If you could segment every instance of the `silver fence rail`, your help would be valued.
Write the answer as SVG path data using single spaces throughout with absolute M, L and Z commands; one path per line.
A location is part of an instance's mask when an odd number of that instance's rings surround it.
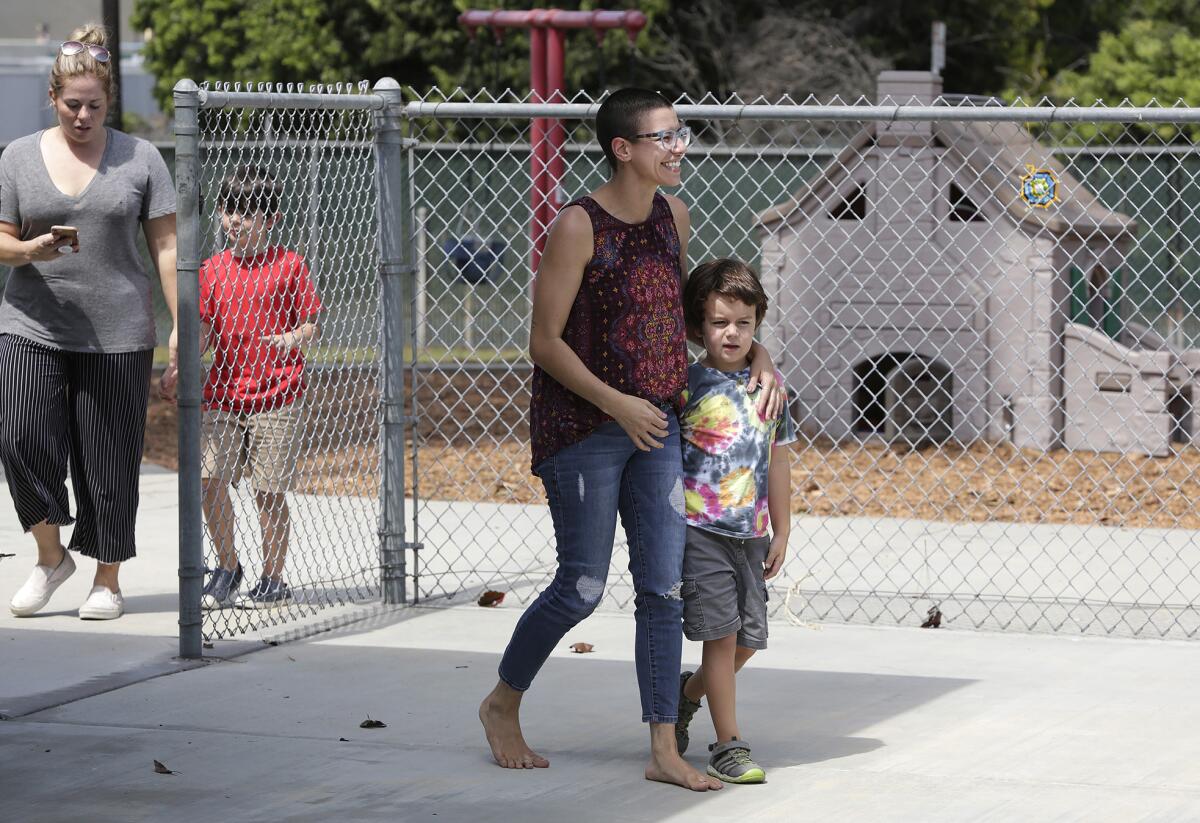
M 786 377 L 801 438 L 791 451 L 793 521 L 789 561 L 769 592 L 777 618 L 1190 638 L 1200 632 L 1200 522 L 1192 504 L 1200 487 L 1196 381 L 1200 371 L 1199 282 L 1200 108 L 1007 107 L 941 97 L 931 78 L 928 88 L 904 89 L 925 102 L 879 105 L 694 105 L 682 100 L 676 110 L 697 134 L 678 193 L 692 210 L 691 263 L 717 256 L 739 256 L 759 269 L 772 304 L 759 335 Z M 269 609 L 199 608 L 200 562 L 182 564 L 181 624 L 221 637 L 273 621 L 294 621 L 322 604 L 383 597 L 387 602 L 468 598 L 493 589 L 518 609 L 554 574 L 554 541 L 543 492 L 529 472 L 527 331 L 539 195 L 559 206 L 603 183 L 607 170 L 592 133 L 593 101 L 559 105 L 499 102 L 486 93 L 446 97 L 379 88 L 350 95 L 182 91 L 198 101 L 199 149 L 186 150 L 186 108 L 180 140 L 181 312 L 186 302 L 183 222 L 196 224 L 190 267 L 220 248 L 213 201 L 189 217 L 183 203 L 244 157 L 268 158 L 286 182 L 282 243 L 303 248 L 326 314 L 317 348 L 307 351 L 309 431 L 293 446 L 298 478 L 287 493 L 293 539 L 285 562 L 294 600 Z M 201 556 L 199 352 L 182 351 L 192 396 L 181 396 L 181 518 L 190 558 Z M 235 521 L 255 573 L 262 564 L 261 527 L 249 492 L 237 491 Z M 534 117 L 562 127 L 550 151 L 562 173 L 545 185 L 546 155 L 528 144 Z M 623 552 L 616 552 L 604 604 L 627 609 L 633 595 Z

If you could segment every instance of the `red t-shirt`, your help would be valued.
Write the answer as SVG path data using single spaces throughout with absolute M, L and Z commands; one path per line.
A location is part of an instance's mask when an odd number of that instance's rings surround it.
M 303 356 L 299 348 L 282 355 L 261 337 L 293 331 L 323 309 L 301 255 L 280 247 L 273 247 L 253 257 L 239 258 L 229 249 L 206 260 L 199 271 L 201 320 L 213 327 L 210 343 L 214 350 L 214 361 L 204 387 L 205 408 L 237 412 L 258 412 L 279 408 L 301 397 L 305 389 Z

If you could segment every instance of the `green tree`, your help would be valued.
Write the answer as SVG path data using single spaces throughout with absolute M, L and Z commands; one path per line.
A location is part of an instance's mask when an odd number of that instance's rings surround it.
M 904 0 L 861 0 L 850 5 L 841 0 L 780 0 L 777 6 L 795 14 L 815 9 L 832 17 L 868 54 L 901 70 L 924 70 L 930 66 L 931 22 L 939 20 L 947 24 L 946 64 L 943 73 L 945 90 L 958 93 L 1039 95 L 1047 92 L 1047 84 L 1059 71 L 1079 67 L 1094 49 L 1101 32 L 1118 26 L 1128 15 L 1129 0 Z
M 1036 100 L 1053 93 L 1055 77 L 1066 71 L 1076 71 L 1085 66 L 1098 45 L 1102 33 L 1118 29 L 1129 17 L 1131 4 L 1128 0 L 1056 0 L 1037 9 L 1037 21 L 1026 33 L 1014 51 L 1011 63 L 1005 74 L 1005 95 L 1009 97 L 1020 96 L 1026 100 Z
M 172 88 L 179 78 L 252 82 L 334 82 L 390 76 L 420 91 L 436 84 L 443 89 L 513 88 L 523 94 L 529 89 L 529 38 L 524 31 L 506 31 L 496 45 L 490 32 L 478 32 L 473 39 L 457 22 L 458 13 L 469 8 L 525 7 L 522 3 L 488 0 L 211 0 L 136 0 L 132 24 L 153 31 L 143 53 L 148 68 L 156 77 L 155 93 L 164 110 L 170 110 Z M 607 79 L 646 81 L 646 71 L 620 32 L 612 32 L 599 45 L 591 32 L 581 31 L 567 33 L 566 85 L 598 93 Z M 669 0 L 620 0 L 601 4 L 588 0 L 533 4 L 569 9 L 610 8 L 641 8 L 652 21 L 637 39 L 637 51 L 652 54 L 661 47 L 656 21 L 669 10 Z M 631 64 L 638 72 L 625 71 Z
M 795 95 L 858 92 L 862 73 L 886 64 L 902 69 L 928 68 L 931 21 L 948 23 L 947 65 L 943 73 L 948 91 L 1039 96 L 1057 88 L 1053 80 L 1064 72 L 1080 72 L 1097 46 L 1102 31 L 1119 31 L 1129 20 L 1195 20 L 1198 0 L 905 0 L 862 0 L 850 5 L 841 0 L 578 0 L 522 2 L 518 0 L 135 0 L 134 25 L 154 31 L 144 53 L 160 101 L 169 111 L 173 84 L 182 77 L 260 82 L 334 82 L 390 76 L 415 89 L 512 89 L 523 95 L 528 91 L 528 34 L 508 30 L 497 44 L 489 31 L 470 38 L 455 19 L 466 8 L 526 8 L 531 7 L 642 9 L 650 20 L 631 48 L 622 32 L 612 32 L 599 44 L 591 31 L 567 33 L 566 86 L 596 94 L 606 87 L 636 83 L 672 94 L 713 95 L 721 100 L 733 91 L 770 94 L 783 87 Z M 746 64 L 769 65 L 760 57 L 778 52 L 779 68 L 765 84 L 757 71 L 745 77 Z M 811 38 L 782 37 L 782 31 L 811 31 Z M 791 88 L 780 72 L 797 75 Z
M 164 111 L 172 110 L 171 90 L 177 80 L 186 76 L 198 81 L 227 80 L 256 83 L 296 81 L 333 82 L 353 77 L 351 43 L 344 43 L 336 26 L 337 16 L 330 13 L 339 5 L 348 17 L 356 16 L 357 3 L 340 1 L 290 0 L 137 0 L 132 17 L 133 26 L 152 32 L 143 52 L 147 67 L 156 78 L 155 93 Z
M 1052 89 L 1056 98 L 1071 98 L 1080 105 L 1091 105 L 1100 100 L 1111 106 L 1125 102 L 1144 106 L 1154 101 L 1165 106 L 1187 103 L 1195 106 L 1200 99 L 1200 4 L 1194 0 L 1144 0 L 1131 8 L 1131 17 L 1116 31 L 1101 34 L 1098 46 L 1083 69 L 1062 72 L 1053 80 Z M 1185 133 L 1200 138 L 1200 129 L 1163 124 L 1138 124 L 1129 128 L 1142 135 L 1153 133 L 1163 140 L 1171 140 Z M 1099 133 L 1115 137 L 1130 130 L 1116 124 L 1109 126 L 1082 125 L 1074 129 L 1078 138 L 1086 140 Z
M 491 31 L 477 31 L 471 38 L 454 22 L 458 12 L 468 9 L 553 7 L 568 10 L 640 10 L 647 15 L 648 24 L 630 45 L 625 31 L 610 31 L 600 40 L 589 30 L 569 30 L 564 35 L 564 84 L 569 92 L 584 91 L 593 99 L 606 88 L 634 83 L 669 91 L 672 87 L 646 68 L 641 58 L 662 49 L 661 23 L 670 12 L 671 0 L 565 0 L 561 2 L 540 2 L 456 0 L 457 9 L 450 18 L 452 49 L 443 59 L 430 60 L 430 81 L 446 93 L 459 86 L 469 91 L 485 88 L 496 93 L 510 88 L 523 96 L 530 88 L 529 35 L 525 29 L 501 30 L 498 40 Z M 422 83 L 403 81 L 422 91 Z M 404 27 L 404 20 L 397 19 L 395 26 Z
M 939 19 L 947 24 L 946 63 L 943 74 L 946 91 L 985 94 L 998 93 L 1009 85 L 1009 79 L 1025 53 L 1028 35 L 1037 25 L 1040 13 L 1055 0 L 921 0 L 865 0 L 851 5 L 839 0 L 813 0 L 824 10 L 843 21 L 848 30 L 869 52 L 903 70 L 927 70 L 930 64 L 931 24 Z

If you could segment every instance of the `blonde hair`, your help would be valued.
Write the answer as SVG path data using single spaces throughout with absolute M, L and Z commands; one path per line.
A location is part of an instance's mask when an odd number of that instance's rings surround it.
M 99 80 L 106 93 L 107 102 L 111 104 L 115 97 L 116 91 L 110 64 L 98 61 L 85 49 L 77 54 L 67 55 L 60 51 L 57 55 L 50 74 L 50 85 L 56 97 L 60 96 L 66 81 L 74 77 L 89 76 Z M 73 30 L 67 40 L 73 40 L 88 45 L 96 45 L 108 48 L 108 34 L 104 26 L 96 23 L 88 23 Z M 118 55 L 113 54 L 109 61 L 118 59 Z

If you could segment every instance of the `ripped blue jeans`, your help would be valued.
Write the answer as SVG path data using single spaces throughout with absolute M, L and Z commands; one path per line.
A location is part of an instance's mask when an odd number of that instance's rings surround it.
M 518 691 L 527 690 L 543 664 L 569 630 L 592 613 L 601 600 L 609 570 L 618 512 L 629 542 L 629 569 L 635 586 L 635 660 L 644 722 L 673 723 L 677 721 L 683 604 L 680 594 L 685 530 L 680 439 L 677 417 L 667 408 L 669 429 L 661 450 L 639 451 L 616 422 L 605 423 L 585 439 L 558 452 L 534 468 L 545 487 L 556 536 L 558 569 L 552 582 L 522 614 L 498 668 L 501 680 Z

